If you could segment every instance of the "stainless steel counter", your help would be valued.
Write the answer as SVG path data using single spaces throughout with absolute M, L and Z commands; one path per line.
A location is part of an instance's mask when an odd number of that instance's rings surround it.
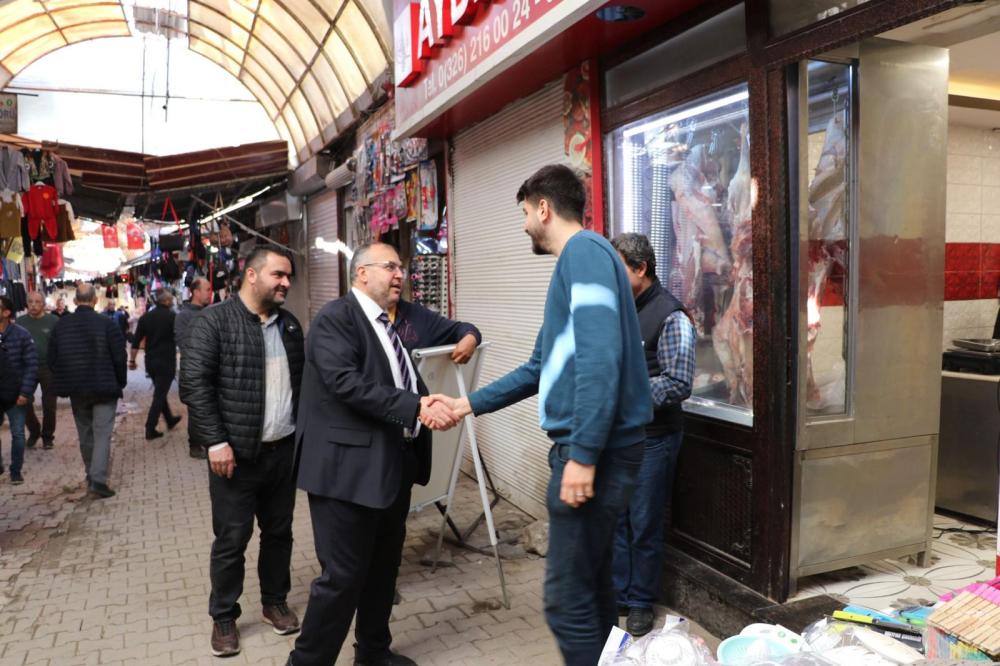
M 1000 376 L 950 372 L 944 371 L 942 375 L 941 416 L 937 478 L 936 507 L 993 523 L 997 521 L 998 501 L 998 459 L 1000 443 Z

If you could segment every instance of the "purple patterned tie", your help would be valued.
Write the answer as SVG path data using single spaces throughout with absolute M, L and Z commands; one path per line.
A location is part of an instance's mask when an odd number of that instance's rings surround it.
M 412 387 L 409 370 L 404 349 L 394 327 L 387 314 L 383 312 L 377 319 L 384 324 L 394 349 L 399 367 L 404 390 L 412 391 Z

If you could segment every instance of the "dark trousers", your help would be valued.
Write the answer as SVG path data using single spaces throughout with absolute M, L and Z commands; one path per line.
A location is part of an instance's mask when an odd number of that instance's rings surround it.
M 174 419 L 167 397 L 175 375 L 175 371 L 150 371 L 150 376 L 154 385 L 154 394 L 147 417 L 145 426 L 147 433 L 156 429 L 161 414 L 168 423 Z
M 47 443 L 53 441 L 56 418 L 57 396 L 55 392 L 51 390 L 52 376 L 51 370 L 43 363 L 39 363 L 38 368 L 38 378 L 41 389 L 42 419 L 41 424 L 35 413 L 33 404 L 26 408 L 25 423 L 29 436 L 33 438 L 40 438 Z
M 394 503 L 386 509 L 375 509 L 340 500 L 310 494 L 309 499 L 316 551 L 322 568 L 321 575 L 313 581 L 301 633 L 290 656 L 294 666 L 332 666 L 337 659 L 356 611 L 356 657 L 367 660 L 388 652 L 392 637 L 388 626 L 402 552 L 412 486 L 412 474 L 404 474 L 404 483 Z M 412 471 L 416 467 L 415 457 L 407 467 Z
M 262 605 L 273 605 L 285 602 L 290 586 L 290 564 L 292 548 L 292 526 L 295 492 L 293 470 L 294 448 L 293 437 L 288 437 L 273 445 L 265 443 L 256 461 L 239 460 L 232 477 L 228 479 L 208 472 L 214 537 L 210 565 L 211 591 L 208 611 L 215 621 L 239 618 L 241 610 L 238 600 L 242 594 L 245 574 L 245 550 L 252 536 L 255 517 L 260 529 L 260 548 L 258 567 Z
M 617 623 L 616 597 L 612 579 L 612 547 L 616 524 L 635 488 L 643 454 L 643 444 L 639 443 L 628 447 L 606 450 L 599 459 L 594 485 L 595 496 L 579 508 L 573 509 L 559 498 L 563 472 L 568 459 L 569 445 L 553 445 L 548 456 L 552 471 L 546 500 L 550 521 L 550 538 L 544 585 L 545 616 L 567 666 L 596 666 L 604 644 L 611 630 Z
M 671 497 L 677 459 L 683 437 L 681 431 L 672 434 L 646 438 L 637 486 L 625 510 L 618 520 L 614 549 L 614 580 L 618 603 L 633 608 L 651 609 L 658 596 L 664 545 L 664 514 L 667 503 Z

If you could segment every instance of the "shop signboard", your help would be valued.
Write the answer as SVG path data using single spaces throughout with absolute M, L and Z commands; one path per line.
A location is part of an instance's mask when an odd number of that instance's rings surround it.
M 14 94 L 0 93 L 0 133 L 9 134 L 16 134 L 18 130 L 18 110 L 17 95 Z
M 394 35 L 397 137 L 411 133 L 522 58 L 553 35 L 604 3 L 600 0 L 395 0 Z

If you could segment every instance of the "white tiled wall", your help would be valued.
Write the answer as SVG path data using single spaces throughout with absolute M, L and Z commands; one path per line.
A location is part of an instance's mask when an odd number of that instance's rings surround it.
M 1000 134 L 987 130 L 950 124 L 948 137 L 946 243 L 973 242 L 1000 243 Z
M 956 301 L 944 301 L 944 316 L 943 349 L 953 348 L 952 340 L 958 338 L 991 338 L 998 311 L 998 299 L 984 299 L 980 300 Z

